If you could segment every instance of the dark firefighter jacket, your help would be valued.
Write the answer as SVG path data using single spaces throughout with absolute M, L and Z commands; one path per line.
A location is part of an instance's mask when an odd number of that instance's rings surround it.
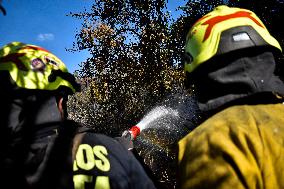
M 41 132 L 37 132 L 35 137 L 31 139 L 29 145 L 22 145 L 23 150 L 17 149 L 19 153 L 15 157 L 15 152 L 8 153 L 9 149 L 2 151 L 0 160 L 1 170 L 1 175 L 0 179 L 1 187 L 28 189 L 121 189 L 152 189 L 156 187 L 147 175 L 143 168 L 133 154 L 117 141 L 107 136 L 95 133 L 91 130 L 82 128 L 78 129 L 78 125 L 72 121 L 65 121 L 62 126 L 55 129 L 41 130 Z
M 275 64 L 273 56 L 270 52 L 263 52 L 240 57 L 223 59 L 227 65 L 215 68 L 210 70 L 205 74 L 201 74 L 203 78 L 199 80 L 201 85 L 199 91 L 207 93 L 200 97 L 198 102 L 201 110 L 207 113 L 207 119 L 189 134 L 179 141 L 178 168 L 178 182 L 179 188 L 189 189 L 208 188 L 232 188 L 236 189 L 251 188 L 261 189 L 262 188 L 284 188 L 283 172 L 284 148 L 284 113 L 283 96 L 284 92 L 283 83 L 275 74 Z M 206 91 L 206 87 L 211 90 Z

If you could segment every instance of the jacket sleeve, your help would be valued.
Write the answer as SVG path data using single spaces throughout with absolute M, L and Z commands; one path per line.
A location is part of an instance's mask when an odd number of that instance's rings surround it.
M 118 142 L 112 138 L 102 135 L 89 132 L 83 134 L 83 136 L 80 141 L 77 145 L 77 149 L 74 158 L 73 175 L 73 181 L 76 189 L 84 189 L 93 188 L 107 189 L 111 188 L 122 189 L 151 189 L 155 187 L 152 181 L 146 173 L 143 168 L 133 154 L 129 151 L 122 145 Z

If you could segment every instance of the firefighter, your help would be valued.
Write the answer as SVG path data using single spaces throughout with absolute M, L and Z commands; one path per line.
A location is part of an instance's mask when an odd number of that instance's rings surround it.
M 111 138 L 84 128 L 72 121 L 67 119 L 67 111 L 66 104 L 68 96 L 80 90 L 80 86 L 69 72 L 63 62 L 50 52 L 41 47 L 19 42 L 12 42 L 0 49 L 0 107 L 1 111 L 0 116 L 0 166 L 1 170 L 0 177 L 1 185 L 10 188 L 48 189 L 53 188 L 97 189 L 132 188 L 155 188 L 153 183 L 146 174 L 144 170 L 132 153 L 125 148 L 122 144 Z
M 186 56 L 185 69 L 189 85 L 194 86 L 198 98 L 197 103 L 204 117 L 198 127 L 179 141 L 178 168 L 178 188 L 194 189 L 201 188 L 232 188 L 236 189 L 249 188 L 284 188 L 283 172 L 284 166 L 284 109 L 283 102 L 284 86 L 278 71 L 279 62 L 277 57 L 281 56 L 282 50 L 278 42 L 269 32 L 263 23 L 252 11 L 240 8 L 221 5 L 216 7 L 197 21 L 188 32 L 185 49 Z

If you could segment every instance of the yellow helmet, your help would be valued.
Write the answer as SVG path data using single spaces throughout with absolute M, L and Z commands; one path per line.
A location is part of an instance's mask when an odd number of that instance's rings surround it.
M 70 93 L 73 93 L 80 90 L 80 87 L 78 83 L 77 84 L 73 75 L 69 73 L 65 65 L 61 60 L 51 53 L 43 48 L 34 45 L 26 44 L 19 42 L 13 42 L 6 45 L 0 49 L 0 71 L 8 71 L 12 80 L 19 88 L 32 89 L 46 90 L 55 91 L 61 87 L 69 89 Z
M 280 45 L 276 39 L 272 37 L 267 29 L 259 18 L 251 11 L 239 8 L 231 8 L 225 5 L 222 5 L 217 7 L 211 12 L 205 15 L 194 24 L 188 33 L 186 38 L 185 55 L 185 71 L 190 73 L 200 65 L 214 56 L 230 52 L 235 50 L 259 46 L 270 46 L 274 47 L 282 52 Z

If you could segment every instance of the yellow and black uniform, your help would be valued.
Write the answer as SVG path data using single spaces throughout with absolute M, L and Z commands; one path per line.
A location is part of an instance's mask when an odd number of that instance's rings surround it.
M 194 84 L 197 94 L 197 103 L 203 115 L 200 125 L 179 141 L 178 166 L 178 187 L 183 189 L 228 188 L 240 189 L 247 188 L 284 188 L 284 182 L 282 178 L 284 153 L 284 84 L 276 71 L 275 55 L 281 51 L 280 45 L 269 33 L 263 24 L 254 13 L 248 10 L 237 8 L 230 8 L 226 6 L 221 6 L 199 19 L 188 34 L 186 50 L 188 58 L 185 69 L 190 83 Z

